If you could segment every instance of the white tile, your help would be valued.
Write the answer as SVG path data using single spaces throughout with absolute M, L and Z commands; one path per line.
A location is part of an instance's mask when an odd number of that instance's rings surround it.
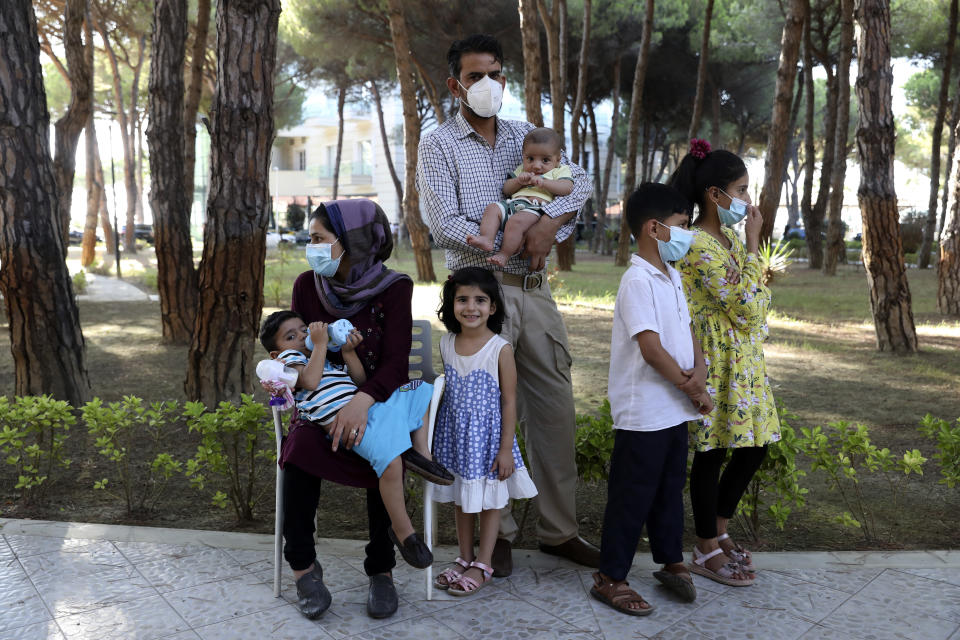
M 756 608 L 745 606 L 726 595 L 722 595 L 709 602 L 675 626 L 677 630 L 688 630 L 699 633 L 716 640 L 791 640 L 799 638 L 811 628 L 813 624 L 778 609 Z M 675 625 L 669 625 L 672 630 Z
M 42 574 L 40 578 L 34 578 L 37 590 L 55 617 L 59 617 L 158 595 L 156 590 L 133 566 L 112 569 L 84 575 L 58 575 L 54 573 Z
M 907 568 L 898 570 L 901 571 L 933 580 L 944 582 L 952 585 L 960 587 L 960 572 L 953 568 Z
M 0 631 L 24 626 L 52 619 L 52 616 L 26 575 L 15 577 L 11 576 L 0 582 L 0 627 Z
M 881 603 L 893 609 L 899 609 L 901 613 L 948 620 L 960 625 L 960 587 L 896 570 L 886 570 L 883 574 L 873 581 L 859 593 L 858 597 Z
M 12 550 L 6 541 L 4 536 L 0 535 L 0 565 L 5 564 L 10 560 L 14 558 L 14 555 Z
M 951 621 L 920 614 L 917 610 L 905 605 L 905 601 L 910 600 L 914 597 L 912 593 L 905 591 L 898 594 L 892 593 L 882 597 L 875 593 L 869 597 L 861 593 L 850 599 L 829 615 L 820 621 L 820 625 L 853 637 L 871 640 L 945 640 L 956 630 L 957 624 Z
M 317 623 L 306 619 L 293 605 L 284 605 L 251 614 L 196 628 L 197 632 L 202 640 L 236 640 L 240 638 L 262 638 L 272 640 L 322 640 L 332 638 Z
M 195 544 L 167 544 L 155 542 L 143 542 L 123 541 L 114 543 L 123 555 L 132 563 L 137 565 L 159 560 L 174 560 L 199 554 L 215 548 L 207 545 Z
M 779 569 L 760 572 L 759 574 L 774 573 L 852 594 L 856 593 L 882 573 L 884 568 L 853 568 Z
M 201 637 L 193 630 L 176 633 L 170 636 L 164 636 L 161 640 L 201 640 Z
M 600 626 L 594 614 L 590 603 L 591 597 L 582 582 L 578 570 L 558 569 L 539 572 L 539 580 L 532 582 L 519 581 L 513 582 L 508 578 L 502 589 L 518 598 L 550 613 L 582 631 L 599 632 Z
M 108 541 L 84 539 L 49 537 L 29 535 L 4 535 L 14 554 L 21 559 L 30 556 L 52 552 L 75 553 L 88 553 L 98 551 L 108 551 L 113 549 L 113 544 Z
M 12 629 L 7 629 L 3 631 L 3 636 L 4 640 L 66 640 L 58 625 L 54 620 L 43 621 L 25 626 Z
M 442 616 L 428 616 L 399 621 L 352 636 L 350 640 L 401 640 L 448 639 L 453 640 L 478 637 L 468 629 L 457 631 L 442 621 Z M 575 637 L 564 636 L 565 640 L 577 640 Z
M 273 597 L 271 589 L 251 575 L 247 574 L 242 576 L 208 583 L 167 593 L 164 596 L 167 602 L 194 628 L 232 618 L 284 605 L 284 600 Z
M 67 640 L 148 640 L 167 637 L 182 632 L 190 631 L 190 627 L 159 595 L 148 598 L 63 617 L 57 620 Z
M 274 558 L 273 553 L 261 550 L 233 549 L 222 549 L 232 558 L 246 571 L 253 573 L 272 569 Z M 284 569 L 289 570 L 287 563 L 281 555 L 281 565 Z
M 758 573 L 751 587 L 734 589 L 722 596 L 727 602 L 739 602 L 743 607 L 753 610 L 776 610 L 812 622 L 821 620 L 853 596 L 848 593 L 768 571 Z
M 332 606 L 316 621 L 325 631 L 335 638 L 345 638 L 422 614 L 409 603 L 401 600 L 398 611 L 391 617 L 387 619 L 373 619 L 366 612 L 367 586 L 341 591 L 333 595 Z
M 497 592 L 495 596 L 479 599 L 470 596 L 462 598 L 467 602 L 443 610 L 442 614 L 436 615 L 444 624 L 462 632 L 468 632 L 471 637 L 496 638 L 548 638 L 567 637 L 576 634 L 583 636 L 591 635 L 585 630 L 574 627 L 558 617 L 524 601 L 502 592 Z
M 223 551 L 216 549 L 204 549 L 190 555 L 182 556 L 170 556 L 137 564 L 136 567 L 160 593 L 182 589 L 246 574 L 239 564 Z
M 70 576 L 82 576 L 105 571 L 112 571 L 125 568 L 132 568 L 129 562 L 112 546 L 104 548 L 95 548 L 91 546 L 83 548 L 88 550 L 48 552 L 19 558 L 23 568 L 34 581 L 48 581 L 51 577 Z

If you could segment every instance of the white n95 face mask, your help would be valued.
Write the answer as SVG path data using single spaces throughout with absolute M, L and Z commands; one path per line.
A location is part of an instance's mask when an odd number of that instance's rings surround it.
M 458 82 L 461 88 L 466 91 L 466 97 L 462 98 L 474 113 L 479 117 L 487 118 L 495 116 L 500 111 L 503 95 L 503 88 L 500 83 L 485 75 L 481 80 L 476 81 L 468 90 Z

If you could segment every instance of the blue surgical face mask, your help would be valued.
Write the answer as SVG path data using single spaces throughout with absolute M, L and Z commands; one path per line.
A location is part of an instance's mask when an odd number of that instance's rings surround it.
M 657 221 L 657 223 L 670 230 L 670 240 L 665 242 L 657 239 L 659 253 L 662 259 L 666 262 L 672 262 L 682 259 L 688 252 L 693 239 L 694 232 L 675 226 L 668 226 Z
M 310 244 L 306 245 L 306 258 L 309 264 L 316 274 L 322 277 L 331 277 L 336 274 L 342 258 L 342 254 L 336 259 L 332 259 L 332 246 L 340 241 L 338 239 L 333 243 Z
M 720 188 L 720 192 L 730 198 L 731 202 L 729 210 L 717 204 L 718 215 L 721 223 L 728 226 L 736 224 L 745 217 L 747 210 L 747 202 L 733 197 L 728 194 Z

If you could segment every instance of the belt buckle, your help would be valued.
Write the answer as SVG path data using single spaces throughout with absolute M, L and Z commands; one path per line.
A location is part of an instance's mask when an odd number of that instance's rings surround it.
M 541 287 L 543 280 L 543 276 L 541 272 L 537 272 L 533 273 L 528 273 L 523 276 L 522 289 L 524 291 L 530 291 Z

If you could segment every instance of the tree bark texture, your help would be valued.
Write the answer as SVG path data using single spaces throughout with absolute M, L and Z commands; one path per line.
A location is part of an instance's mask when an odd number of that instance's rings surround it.
M 198 0 L 197 17 L 191 59 L 189 67 L 190 80 L 186 90 L 184 101 L 183 123 L 185 135 L 184 140 L 184 190 L 188 199 L 188 211 L 192 209 L 195 188 L 196 138 L 196 119 L 202 94 L 203 74 L 205 66 L 210 17 L 210 0 Z
M 609 191 L 611 174 L 613 169 L 613 160 L 616 143 L 616 134 L 619 124 L 620 86 L 620 80 L 622 61 L 622 57 L 618 55 L 613 68 L 613 109 L 611 117 L 611 129 L 604 166 L 603 181 L 600 193 L 601 210 L 598 214 L 597 233 L 601 234 L 602 248 L 603 255 L 610 255 L 612 251 L 611 243 L 606 232 L 607 227 L 606 210 Z
M 776 90 L 765 159 L 765 177 L 758 204 L 764 219 L 761 231 L 761 241 L 769 241 L 773 228 L 780 199 L 787 144 L 789 137 L 788 129 L 793 98 L 793 90 L 803 26 L 808 7 L 804 0 L 789 0 L 781 42 L 781 51 L 777 74 Z
M 538 10 L 547 35 L 548 54 L 549 58 L 550 88 L 553 119 L 552 128 L 564 139 L 564 119 L 565 88 L 561 69 L 564 63 L 561 53 L 562 48 L 562 40 L 566 35 L 561 33 L 561 9 L 565 10 L 565 4 L 559 0 L 552 0 L 551 8 L 547 8 L 545 0 L 537 0 Z
M 84 131 L 85 141 L 85 165 L 87 198 L 86 199 L 86 213 L 81 251 L 81 267 L 88 267 L 94 262 L 96 255 L 96 231 L 101 201 L 105 197 L 103 183 L 99 181 L 97 172 L 98 164 L 98 149 L 93 108 L 90 108 Z M 91 72 L 91 83 L 93 79 L 94 48 L 92 37 L 92 26 L 87 6 L 84 24 L 84 37 L 86 44 L 84 53 L 86 66 Z
M 241 393 L 252 393 L 252 378 L 258 357 L 254 350 L 263 302 L 265 239 L 271 208 L 268 179 L 271 148 L 274 137 L 273 100 L 280 0 L 219 0 L 217 8 L 217 84 L 211 110 L 211 178 L 199 282 L 199 298 L 193 338 L 189 349 L 185 387 L 187 397 L 212 405 L 223 400 L 237 401 Z
M 403 186 L 396 171 L 392 157 L 389 139 L 385 125 L 384 114 L 382 105 L 382 101 L 378 86 L 376 81 L 372 80 L 370 82 L 372 95 L 373 95 L 377 112 L 379 126 L 387 167 L 394 185 L 397 195 L 397 202 L 399 206 L 403 201 Z
M 417 277 L 419 282 L 432 282 L 436 280 L 430 248 L 428 228 L 421 218 L 415 172 L 420 134 L 420 120 L 417 112 L 415 80 L 410 51 L 410 42 L 402 0 L 388 0 L 389 21 L 402 98 L 405 159 L 406 166 L 403 203 L 404 217 L 411 241 L 417 268 Z
M 858 70 L 856 89 L 859 106 L 859 118 L 856 136 L 861 176 L 858 195 L 863 225 L 863 263 L 866 271 L 879 351 L 912 352 L 917 350 L 917 339 L 911 307 L 911 299 L 904 262 L 894 181 L 895 122 L 892 107 L 892 88 L 893 76 L 890 59 L 890 16 L 888 0 L 856 0 L 855 16 L 859 27 L 857 36 Z
M 689 139 L 695 138 L 699 132 L 702 115 L 705 88 L 706 84 L 707 68 L 712 15 L 714 0 L 707 0 L 698 66 L 695 95 L 691 119 L 687 137 Z
M 626 165 L 621 203 L 620 229 L 615 262 L 616 266 L 626 266 L 629 260 L 630 232 L 625 213 L 626 202 L 637 186 L 636 173 L 638 140 L 645 78 L 648 64 L 654 14 L 654 0 L 646 0 L 646 5 L 640 52 L 637 60 L 632 87 L 631 103 L 627 137 Z
M 75 171 L 75 159 L 78 140 L 92 110 L 93 79 L 92 68 L 88 66 L 85 44 L 82 37 L 86 0 L 66 0 L 64 20 L 63 40 L 70 81 L 70 103 L 66 112 L 56 123 L 54 170 L 59 196 L 58 215 L 61 233 L 64 239 L 63 246 L 66 250 L 70 224 L 72 196 Z M 92 48 L 92 43 L 88 41 L 86 45 Z
M 918 268 L 925 269 L 929 267 L 931 250 L 937 223 L 937 206 L 940 193 L 940 179 L 941 163 L 940 158 L 943 127 L 949 101 L 949 88 L 957 33 L 958 11 L 958 0 L 951 0 L 946 54 L 944 61 L 938 103 L 931 138 L 930 185 L 928 208 L 918 260 Z M 960 94 L 955 99 L 960 100 Z
M 16 382 L 15 395 L 36 395 L 49 394 L 78 406 L 90 397 L 90 385 L 85 363 L 85 345 L 70 277 L 64 260 L 65 250 L 58 211 L 58 192 L 49 145 L 49 119 L 39 57 L 40 53 L 34 10 L 29 0 L 8 0 L 0 13 L 0 158 L 5 159 L 0 165 L 0 289 L 5 303 Z
M 154 7 L 154 24 L 149 82 L 149 124 L 147 138 L 150 154 L 150 203 L 153 215 L 163 342 L 188 345 L 192 339 L 197 303 L 197 278 L 193 263 L 193 253 L 190 232 L 190 208 L 193 194 L 184 188 L 184 139 L 183 111 L 184 91 L 183 70 L 187 25 L 187 0 L 156 0 Z
M 524 100 L 526 117 L 528 121 L 539 127 L 543 127 L 543 117 L 541 107 L 542 89 L 539 24 L 536 0 L 519 0 L 519 10 L 523 57 L 524 73 Z
M 804 25 L 803 40 L 803 58 L 802 81 L 805 88 L 803 149 L 804 153 L 804 173 L 800 203 L 800 209 L 806 231 L 809 260 L 808 265 L 811 269 L 819 267 L 814 267 L 814 256 L 822 255 L 819 249 L 819 226 L 813 217 L 812 202 L 813 181 L 816 159 L 814 132 L 815 122 L 815 85 L 813 75 L 813 60 L 810 30 L 811 22 L 808 15 Z M 811 246 L 809 236 L 816 235 L 816 245 Z
M 578 70 L 576 94 L 571 114 L 571 162 L 581 164 L 581 141 L 580 128 L 578 124 L 583 112 L 586 91 L 591 18 L 592 0 L 583 0 L 583 9 L 584 13 L 582 25 L 582 34 L 581 45 L 578 60 Z
M 937 239 L 939 243 L 944 228 L 946 215 L 948 208 L 949 197 L 952 187 L 951 175 L 957 140 L 956 129 L 960 122 L 960 86 L 958 86 L 957 95 L 958 97 L 953 100 L 953 105 L 950 123 L 950 131 L 947 155 L 947 160 L 944 172 L 944 178 L 940 208 L 940 213 L 937 234 Z
M 846 249 L 844 238 L 842 216 L 847 150 L 847 143 L 849 123 L 850 89 L 849 74 L 852 55 L 854 34 L 853 21 L 853 0 L 841 0 L 841 31 L 840 54 L 836 72 L 837 99 L 835 108 L 836 114 L 835 134 L 832 144 L 834 153 L 833 160 L 828 215 L 827 244 L 824 259 L 824 274 L 835 275 L 837 263 L 846 257 Z
M 960 316 L 960 154 L 955 154 L 952 166 L 952 191 L 941 232 L 938 268 L 938 309 L 944 315 Z M 960 137 L 960 121 L 953 132 L 956 137 Z
M 332 200 L 338 199 L 339 182 L 339 178 L 342 155 L 342 151 L 344 131 L 344 110 L 346 95 L 346 87 L 342 84 L 338 89 L 337 107 L 338 121 L 338 132 L 335 159 L 332 178 Z

